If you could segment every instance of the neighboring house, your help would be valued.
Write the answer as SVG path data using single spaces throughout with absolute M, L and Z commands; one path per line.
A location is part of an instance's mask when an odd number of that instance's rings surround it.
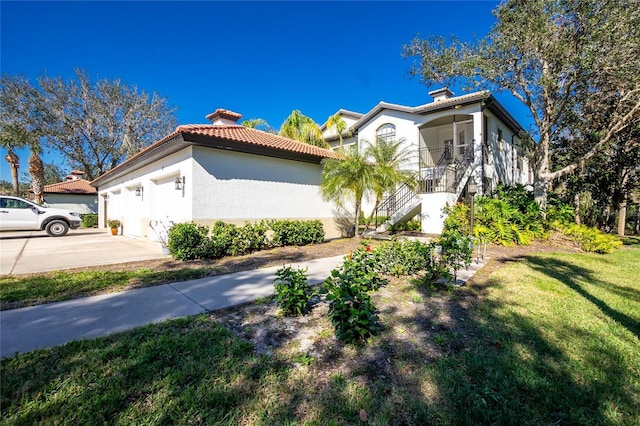
M 48 206 L 58 208 L 70 210 L 83 214 L 98 214 L 98 201 L 97 190 L 92 186 L 90 181 L 81 178 L 84 173 L 78 170 L 74 170 L 61 182 L 44 186 L 43 194 L 44 198 L 44 204 Z
M 374 143 L 381 138 L 404 142 L 402 146 L 411 153 L 411 159 L 403 168 L 414 170 L 419 184 L 418 193 L 413 193 L 404 186 L 388 196 L 378 209 L 377 215 L 389 218 L 389 223 L 404 221 L 420 214 L 423 232 L 437 234 L 442 231 L 443 221 L 442 209 L 447 203 L 452 204 L 464 199 L 467 194 L 467 185 L 473 177 L 478 189 L 478 195 L 490 194 L 497 184 L 529 184 L 531 180 L 528 162 L 518 148 L 522 127 L 488 91 L 482 91 L 456 97 L 447 87 L 429 93 L 433 98 L 433 102 L 414 107 L 410 107 L 382 102 L 365 114 L 342 110 L 338 111 L 347 124 L 346 138 L 342 141 L 345 146 L 356 146 L 361 150 L 365 149 L 367 143 Z M 334 129 L 327 129 L 325 124 L 323 128 L 325 138 L 334 150 L 339 146 L 339 139 Z M 373 206 L 368 205 L 369 213 Z
M 241 225 L 248 221 L 267 219 L 319 219 L 323 222 L 327 238 L 338 236 L 332 204 L 322 201 L 319 190 L 321 179 L 321 159 L 337 157 L 332 151 L 323 149 L 237 124 L 242 115 L 220 108 L 207 116 L 211 123 L 179 126 L 175 131 L 136 154 L 123 163 L 95 179 L 92 183 L 99 191 L 99 225 L 104 228 L 108 219 L 122 220 L 122 232 L 126 235 L 158 239 L 160 234 L 158 226 L 163 221 L 181 222 L 190 221 L 210 225 L 220 220 Z

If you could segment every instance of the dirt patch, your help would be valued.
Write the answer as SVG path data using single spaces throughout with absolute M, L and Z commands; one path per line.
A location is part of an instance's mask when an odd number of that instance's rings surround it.
M 375 339 L 377 343 L 357 348 L 344 345 L 335 338 L 332 325 L 327 316 L 328 304 L 323 295 L 315 296 L 310 314 L 300 317 L 283 317 L 273 298 L 209 314 L 211 319 L 224 326 L 238 336 L 251 342 L 258 353 L 281 357 L 302 365 L 311 364 L 314 371 L 320 374 L 329 371 L 344 373 L 357 372 L 373 378 L 402 376 L 389 371 L 390 359 L 420 357 L 425 360 L 438 358 L 463 349 L 465 340 L 471 331 L 465 326 L 472 323 L 469 312 L 470 306 L 478 301 L 491 273 L 506 264 L 540 252 L 574 252 L 578 250 L 573 243 L 563 237 L 553 237 L 547 241 L 534 243 L 529 246 L 506 247 L 491 245 L 487 247 L 486 255 L 488 262 L 462 289 L 455 289 L 422 284 L 419 276 L 400 278 L 389 278 L 389 283 L 373 295 L 374 303 L 379 310 L 379 315 L 383 329 Z M 345 246 L 350 249 L 355 246 Z

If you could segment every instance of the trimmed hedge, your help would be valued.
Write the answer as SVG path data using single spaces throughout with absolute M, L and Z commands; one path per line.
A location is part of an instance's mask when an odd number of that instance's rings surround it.
M 319 220 L 303 221 L 299 220 L 274 220 L 255 223 L 246 223 L 243 227 L 221 221 L 217 221 L 212 228 L 192 222 L 180 223 L 173 226 L 169 232 L 169 252 L 174 258 L 179 260 L 212 259 L 249 253 L 273 246 L 305 245 L 323 242 L 325 234 L 322 224 Z M 272 238 L 267 238 L 268 231 L 272 231 Z

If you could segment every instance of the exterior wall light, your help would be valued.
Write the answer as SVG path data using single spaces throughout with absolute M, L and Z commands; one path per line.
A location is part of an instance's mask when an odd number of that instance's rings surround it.
M 174 182 L 175 186 L 175 190 L 183 190 L 183 189 L 185 182 L 185 178 L 183 175 L 182 178 L 178 177 L 177 176 Z
M 142 185 L 135 189 L 135 196 L 138 197 L 142 196 L 144 191 L 144 189 Z

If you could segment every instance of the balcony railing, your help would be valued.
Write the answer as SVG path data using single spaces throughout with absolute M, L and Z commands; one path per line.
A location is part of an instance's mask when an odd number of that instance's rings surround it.
M 473 162 L 473 144 L 467 144 L 454 147 L 450 146 L 434 149 L 426 147 L 420 148 L 419 153 L 420 162 L 419 191 L 423 193 L 446 192 L 455 192 L 458 184 L 468 166 Z

